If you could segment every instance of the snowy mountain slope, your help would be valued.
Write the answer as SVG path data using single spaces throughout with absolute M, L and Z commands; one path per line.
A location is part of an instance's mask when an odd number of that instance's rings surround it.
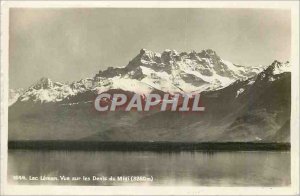
M 105 78 L 98 76 L 96 83 L 94 78 L 80 81 L 69 85 L 63 85 L 72 93 L 76 96 L 70 96 L 57 103 L 50 102 L 42 104 L 36 104 L 36 102 L 21 101 L 9 107 L 9 140 L 82 140 L 115 141 L 210 141 L 218 142 L 225 141 L 289 142 L 290 136 L 289 119 L 290 121 L 291 75 L 290 71 L 277 74 L 277 70 L 288 64 L 275 61 L 256 76 L 245 80 L 237 80 L 228 86 L 217 90 L 206 90 L 201 93 L 201 100 L 206 112 L 196 113 L 188 113 L 153 110 L 146 112 L 126 112 L 122 111 L 101 113 L 95 111 L 93 103 L 94 90 L 105 91 L 123 93 L 135 93 L 114 88 L 125 88 L 133 91 L 136 85 L 143 85 L 142 91 L 152 90 L 150 85 L 143 83 L 141 78 L 132 80 L 127 74 L 128 70 L 121 75 Z M 39 85 L 34 85 L 30 91 L 43 91 L 49 89 L 54 90 L 48 92 L 61 92 L 57 86 L 62 84 L 56 84 L 43 79 Z M 129 80 L 133 84 L 128 86 L 124 80 Z M 146 64 L 144 72 L 151 71 Z M 165 72 L 162 72 L 160 76 L 164 76 Z
M 273 63 L 260 73 L 259 72 L 258 76 L 257 76 L 259 80 L 268 80 L 270 82 L 274 81 L 281 76 L 280 74 L 287 72 L 291 72 L 291 66 L 289 62 L 288 61 L 284 63 L 280 62 L 276 60 Z
M 291 72 L 291 64 L 288 62 L 290 61 L 288 61 L 284 63 L 282 63 L 278 61 L 274 61 L 272 64 L 272 66 L 273 74 L 276 75 L 286 72 Z
M 133 139 L 139 141 L 193 141 L 208 142 L 206 141 L 221 142 L 227 141 L 234 142 L 290 142 L 290 135 L 289 124 L 290 120 L 291 72 L 285 72 L 276 75 L 276 70 L 270 72 L 273 66 L 273 63 L 259 75 L 277 76 L 274 81 L 263 80 L 259 77 L 251 78 L 247 80 L 240 80 L 222 89 L 211 91 L 202 92 L 202 103 L 206 108 L 205 112 L 199 114 L 193 113 L 189 114 L 166 112 L 162 112 L 150 113 L 146 115 L 140 115 L 140 119 L 134 123 L 125 126 L 117 123 L 106 129 L 84 138 L 85 140 L 126 141 L 132 141 Z
M 110 67 L 103 71 L 101 71 L 92 78 L 83 79 L 69 84 L 54 82 L 47 78 L 43 78 L 24 92 L 19 98 L 20 102 L 30 101 L 42 103 L 51 102 L 60 102 L 78 94 L 88 91 L 99 93 L 112 89 L 121 89 L 126 91 L 130 91 L 142 94 L 147 94 L 154 90 L 157 90 L 170 93 L 194 92 L 211 91 L 224 88 L 237 80 L 246 80 L 247 78 L 256 76 L 259 72 L 263 70 L 261 67 L 248 67 L 234 64 L 222 59 L 212 50 L 203 50 L 198 53 L 194 51 L 188 53 L 184 52 L 180 53 L 174 50 L 164 50 L 161 54 L 144 49 L 142 49 L 139 54 L 124 67 L 114 68 Z
M 72 89 L 71 86 L 57 82 L 53 82 L 48 78 L 41 78 L 37 83 L 33 85 L 19 97 L 20 102 L 31 101 L 43 103 L 46 102 L 57 102 L 61 101 L 67 97 L 71 95 L 75 95 L 75 93 Z
M 11 89 L 9 89 L 9 95 L 8 95 L 9 97 L 8 100 L 9 98 L 8 102 L 9 106 L 13 105 L 18 99 L 21 94 L 23 94 L 24 90 L 25 89 L 19 88 L 21 89 L 15 89 L 17 90 Z

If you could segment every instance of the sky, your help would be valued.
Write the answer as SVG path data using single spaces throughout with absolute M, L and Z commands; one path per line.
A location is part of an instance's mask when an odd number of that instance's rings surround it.
M 291 24 L 290 11 L 281 9 L 224 9 L 146 8 L 142 9 L 124 8 L 53 8 L 49 9 L 41 8 L 11 8 L 10 12 L 9 33 L 9 88 L 26 88 L 33 84 L 42 77 L 48 77 L 54 81 L 67 82 L 76 81 L 83 78 L 92 77 L 99 71 L 111 66 L 116 67 L 124 66 L 138 54 L 140 49 L 144 48 L 160 53 L 166 49 L 174 49 L 180 52 L 189 52 L 193 50 L 199 52 L 204 49 L 214 49 L 222 59 L 235 63 L 248 66 L 269 65 L 275 60 L 284 61 L 290 60 L 291 48 Z

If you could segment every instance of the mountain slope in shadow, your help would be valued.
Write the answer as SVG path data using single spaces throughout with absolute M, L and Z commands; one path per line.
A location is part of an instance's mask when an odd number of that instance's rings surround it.
M 47 103 L 17 102 L 9 108 L 9 130 L 8 134 L 9 140 L 76 140 L 99 141 L 170 141 L 203 142 L 208 141 L 221 142 L 225 141 L 242 142 L 252 141 L 257 142 L 289 142 L 290 137 L 291 87 L 291 73 L 286 72 L 275 74 L 276 63 L 274 63 L 254 78 L 242 81 L 238 80 L 229 86 L 220 90 L 201 92 L 201 102 L 205 108 L 205 112 L 175 112 L 154 110 L 147 112 L 127 112 L 121 111 L 100 113 L 95 110 L 93 100 L 96 95 L 95 92 L 86 92 L 59 103 Z M 113 89 L 110 91 L 131 94 L 133 92 L 125 92 L 119 89 Z

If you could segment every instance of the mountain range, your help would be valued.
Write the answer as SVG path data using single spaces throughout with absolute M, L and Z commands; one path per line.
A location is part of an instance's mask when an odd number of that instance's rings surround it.
M 256 141 L 289 142 L 290 133 L 289 126 L 290 120 L 291 74 L 289 62 L 282 63 L 275 61 L 268 66 L 244 66 L 231 63 L 220 58 L 215 51 L 210 49 L 199 52 L 179 53 L 174 50 L 165 50 L 161 54 L 144 49 L 125 66 L 115 68 L 111 67 L 100 71 L 92 78 L 83 79 L 69 84 L 58 82 L 54 82 L 48 78 L 42 78 L 27 89 L 10 90 L 9 113 L 9 140 L 88 140 L 111 141 L 245 141 Z M 146 95 L 153 92 L 168 93 L 201 93 L 202 104 L 207 108 L 204 113 L 185 113 L 165 111 L 133 112 L 118 111 L 103 114 L 95 111 L 93 104 L 95 97 L 101 92 L 123 92 L 127 94 L 136 93 Z

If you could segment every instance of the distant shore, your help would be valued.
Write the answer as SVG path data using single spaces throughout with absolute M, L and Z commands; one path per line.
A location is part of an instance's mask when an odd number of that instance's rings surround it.
M 278 143 L 248 142 L 137 142 L 105 141 L 67 141 L 57 140 L 33 141 L 25 140 L 21 141 L 19 140 L 17 141 L 8 141 L 8 149 L 13 150 L 13 149 L 36 150 L 70 150 L 103 151 L 159 151 L 163 152 L 174 151 L 290 151 L 290 143 Z

